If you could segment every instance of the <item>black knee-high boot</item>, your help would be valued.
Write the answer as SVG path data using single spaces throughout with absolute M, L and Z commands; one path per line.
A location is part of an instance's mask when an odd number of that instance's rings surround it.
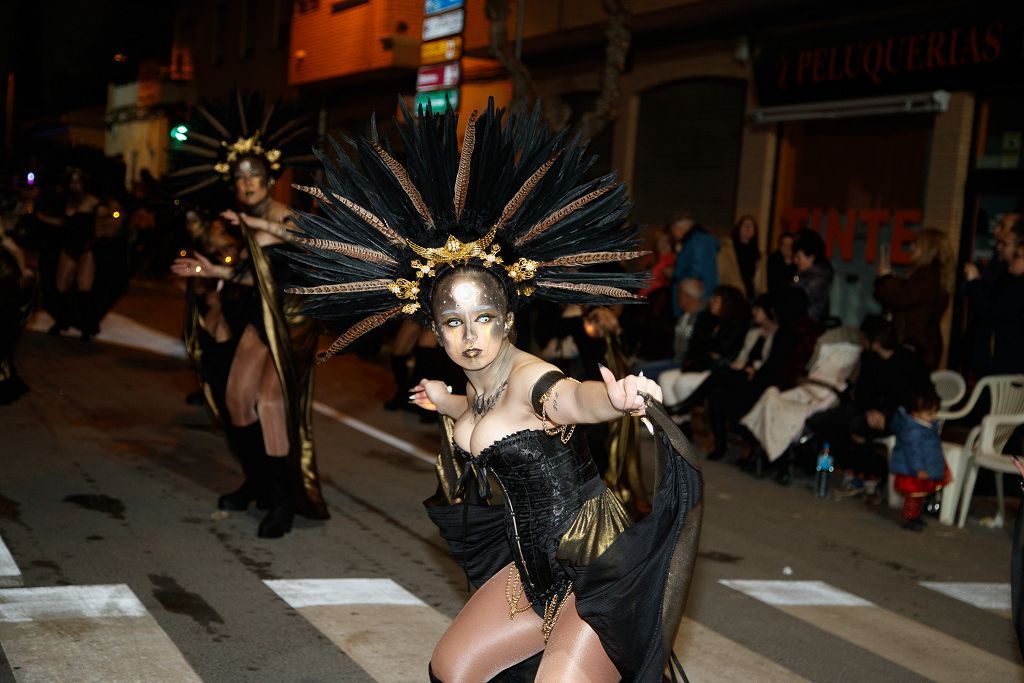
M 264 460 L 268 479 L 271 506 L 269 511 L 259 525 L 258 538 L 278 538 L 291 531 L 294 513 L 294 503 L 292 493 L 292 472 L 290 466 L 290 459 L 285 456 L 266 456 Z
M 70 311 L 69 300 L 72 293 L 68 292 L 54 291 L 52 295 L 52 301 L 49 312 L 51 313 L 54 320 L 53 324 L 49 329 L 49 334 L 54 335 L 58 335 L 63 331 L 70 327 L 69 316 Z
M 431 663 L 428 663 L 428 675 L 430 683 L 443 683 L 433 672 Z
M 76 301 L 77 325 L 81 333 L 81 338 L 85 341 L 90 341 L 92 337 L 99 332 L 97 316 L 96 296 L 93 290 L 86 290 L 77 292 Z
M 257 500 L 257 505 L 262 509 L 268 509 L 267 478 L 264 471 L 266 458 L 261 425 L 259 421 L 243 427 L 230 426 L 226 428 L 230 448 L 240 462 L 245 479 L 237 490 L 220 496 L 218 500 L 218 508 L 224 510 L 245 511 L 253 500 Z

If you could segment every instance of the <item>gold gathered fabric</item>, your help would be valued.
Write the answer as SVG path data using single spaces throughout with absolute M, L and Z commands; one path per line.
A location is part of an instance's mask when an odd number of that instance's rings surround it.
M 290 455 L 298 459 L 303 497 L 296 500 L 296 511 L 311 519 L 326 519 L 329 515 L 321 491 L 316 462 L 312 428 L 313 375 L 318 330 L 315 321 L 302 313 L 300 300 L 296 296 L 282 294 L 274 276 L 273 265 L 267 253 L 256 241 L 251 230 L 243 229 L 253 268 L 254 277 L 259 290 L 265 329 L 272 358 L 282 386 L 289 429 Z
M 605 489 L 601 494 L 586 500 L 569 529 L 562 535 L 556 554 L 556 558 L 576 566 L 588 565 L 605 552 L 624 530 L 632 525 L 629 515 L 612 491 Z

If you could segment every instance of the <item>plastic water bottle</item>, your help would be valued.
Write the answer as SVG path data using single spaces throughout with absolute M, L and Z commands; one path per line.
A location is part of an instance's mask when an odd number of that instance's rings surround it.
M 817 458 L 816 467 L 816 480 L 815 493 L 817 498 L 824 498 L 828 497 L 830 490 L 831 476 L 834 470 L 834 460 L 830 452 L 830 446 L 828 442 L 825 442 Z

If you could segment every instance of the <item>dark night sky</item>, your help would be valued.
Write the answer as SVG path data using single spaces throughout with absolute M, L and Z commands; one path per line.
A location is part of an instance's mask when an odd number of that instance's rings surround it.
M 174 0 L 0 0 L 0 70 L 4 75 L 13 68 L 17 77 L 16 95 L 17 115 L 22 121 L 50 116 L 76 108 L 106 103 L 106 83 L 130 81 L 136 79 L 140 60 L 154 57 L 164 64 L 169 60 L 173 30 Z M 129 60 L 121 65 L 113 61 L 113 56 L 118 52 L 126 54 Z

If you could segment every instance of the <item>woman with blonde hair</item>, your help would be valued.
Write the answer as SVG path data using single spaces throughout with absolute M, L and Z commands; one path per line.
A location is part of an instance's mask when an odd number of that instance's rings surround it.
M 905 277 L 893 274 L 890 263 L 880 260 L 875 287 L 875 297 L 892 317 L 900 336 L 900 341 L 916 348 L 930 369 L 938 368 L 943 352 L 943 342 L 940 327 L 941 320 L 949 303 L 953 284 L 952 248 L 946 235 L 937 229 L 927 228 L 921 230 L 911 247 L 911 268 Z
M 760 251 L 758 236 L 759 229 L 755 218 L 748 214 L 740 217 L 737 221 L 730 236 L 721 239 L 718 256 L 719 284 L 734 286 L 744 293 L 747 299 L 751 300 L 764 289 L 763 278 L 764 260 Z

